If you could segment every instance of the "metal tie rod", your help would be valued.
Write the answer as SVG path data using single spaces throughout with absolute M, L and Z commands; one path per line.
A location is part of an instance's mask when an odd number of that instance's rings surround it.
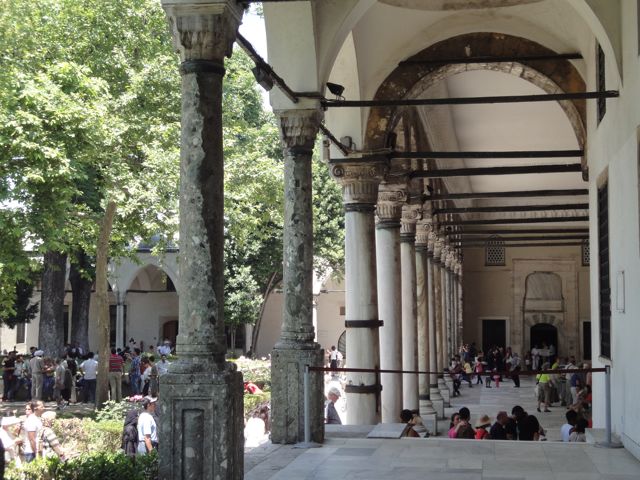
M 335 100 L 327 99 L 321 100 L 321 105 L 325 108 L 368 107 L 418 106 L 431 105 L 454 105 L 477 104 L 516 103 L 525 103 L 570 100 L 596 99 L 603 98 L 612 98 L 619 97 L 619 91 L 591 91 L 589 92 L 576 92 L 552 94 L 521 95 L 503 96 L 460 97 L 452 98 L 408 99 L 378 100 Z
M 582 172 L 582 166 L 579 162 L 574 164 L 546 165 L 510 166 L 500 167 L 463 168 L 455 169 L 443 169 L 424 171 L 415 171 L 410 174 L 410 178 L 433 178 L 463 176 L 486 175 L 504 175 L 557 173 L 578 172 Z

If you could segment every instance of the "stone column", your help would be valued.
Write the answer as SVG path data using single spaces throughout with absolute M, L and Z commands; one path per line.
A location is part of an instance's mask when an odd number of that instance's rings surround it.
M 446 241 L 441 254 L 441 269 L 440 269 L 442 289 L 441 288 L 442 302 L 443 327 L 441 332 L 443 348 L 443 365 L 449 369 L 451 356 L 451 349 L 449 332 L 450 320 L 450 289 L 448 269 L 448 261 L 450 253 L 449 247 Z M 453 391 L 453 382 L 450 375 L 445 375 L 444 380 L 450 395 Z
M 376 212 L 377 221 L 376 228 L 376 257 L 378 288 L 378 316 L 384 323 L 380 328 L 380 369 L 385 370 L 402 370 L 402 309 L 400 279 L 400 218 L 402 214 L 402 205 L 407 201 L 406 186 L 382 182 L 378 190 L 378 202 Z M 382 423 L 396 423 L 403 408 L 402 399 L 402 374 L 394 373 L 382 373 L 380 377 L 382 388 L 381 398 L 382 406 Z
M 459 344 L 462 345 L 464 341 L 464 306 L 463 299 L 464 301 L 463 293 L 462 272 L 463 274 L 462 259 L 459 257 L 457 265 L 457 284 L 458 288 L 457 292 L 458 296 L 457 298 L 458 306 L 458 333 Z
M 176 345 L 179 360 L 171 365 L 160 386 L 160 427 L 159 478 L 178 480 L 209 478 L 243 479 L 243 391 L 242 376 L 234 364 L 225 362 L 226 344 L 223 313 L 223 210 L 222 85 L 224 73 L 224 57 L 232 54 L 232 46 L 244 11 L 236 1 L 213 1 L 209 3 L 165 0 L 163 6 L 167 14 L 175 47 L 181 58 L 182 94 L 180 189 L 180 322 Z
M 434 254 L 433 258 L 434 266 L 434 290 L 436 323 L 436 341 L 437 363 L 437 371 L 442 372 L 447 366 L 445 346 L 443 339 L 444 320 L 443 309 L 443 297 L 442 293 L 443 285 L 441 272 L 442 268 L 441 260 L 443 253 L 444 242 L 442 238 L 438 237 L 434 247 Z M 449 407 L 450 391 L 446 385 L 444 375 L 439 372 L 438 379 L 438 388 L 443 398 L 445 407 Z
M 417 317 L 418 327 L 417 331 L 418 345 L 418 369 L 423 372 L 430 371 L 428 317 L 428 303 L 429 297 L 428 292 L 430 288 L 427 271 L 428 261 L 428 226 L 425 222 L 419 221 L 416 227 L 416 245 L 415 250 L 417 297 Z M 430 396 L 429 385 L 429 374 L 420 374 L 418 379 L 419 381 L 419 393 L 420 415 L 425 418 L 436 415 Z M 437 427 L 437 422 L 434 421 L 434 427 Z
M 271 355 L 272 389 L 272 424 L 271 439 L 273 443 L 294 443 L 304 441 L 304 365 L 323 366 L 323 353 L 320 346 L 315 341 L 315 331 L 313 323 L 313 236 L 312 213 L 312 152 L 322 116 L 321 110 L 314 109 L 276 111 L 279 121 L 280 136 L 284 155 L 284 190 L 283 281 L 284 305 L 282 331 Z M 324 398 L 323 394 L 324 376 L 318 372 L 311 372 L 310 377 L 310 400 L 311 437 L 313 442 L 322 442 L 324 438 Z
M 378 186 L 386 172 L 386 162 L 375 162 L 335 164 L 332 169 L 332 175 L 342 185 L 345 210 L 345 287 L 347 366 L 353 368 L 378 369 L 380 365 L 379 348 L 379 326 L 376 281 L 374 210 L 378 192 Z M 379 423 L 378 401 L 380 390 L 380 382 L 375 373 L 348 373 L 347 378 L 346 394 L 348 407 L 347 423 L 364 425 Z
M 428 318 L 429 360 L 429 370 L 434 372 L 438 370 L 437 351 L 436 347 L 437 343 L 437 322 L 435 289 L 433 287 L 435 280 L 434 250 L 436 237 L 431 220 L 431 215 L 429 214 L 428 218 L 425 214 L 425 222 L 427 226 L 428 236 L 428 266 L 427 271 L 429 288 L 427 289 L 428 299 Z M 444 409 L 444 400 L 440 392 L 438 385 L 438 376 L 435 372 L 429 375 L 429 386 L 430 398 L 439 418 L 445 418 Z
M 124 348 L 124 328 L 125 318 L 124 312 L 126 292 L 116 291 L 116 295 L 116 348 Z
M 401 289 L 402 323 L 402 370 L 409 371 L 418 371 L 417 342 L 417 317 L 416 294 L 416 260 L 415 253 L 416 221 L 420 211 L 414 206 L 404 205 L 402 212 L 402 217 L 400 238 L 401 246 Z M 419 407 L 418 396 L 418 374 L 403 374 L 403 407 L 417 412 Z

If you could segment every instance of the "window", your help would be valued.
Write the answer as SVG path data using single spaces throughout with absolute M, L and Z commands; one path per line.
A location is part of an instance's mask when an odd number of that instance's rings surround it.
M 16 344 L 25 343 L 26 331 L 26 324 L 23 322 L 19 323 L 17 323 L 16 328 Z
M 596 61 L 597 75 L 597 86 L 598 92 L 604 92 L 606 89 L 606 82 L 605 55 L 600 45 L 598 43 L 597 50 L 597 57 Z M 601 122 L 605 115 L 606 111 L 606 97 L 600 97 L 597 101 L 597 120 L 598 124 Z
M 582 241 L 582 265 L 585 266 L 589 266 L 590 264 L 590 246 L 589 241 L 590 240 L 586 239 Z
M 485 266 L 505 266 L 505 249 L 504 242 L 501 237 L 497 236 L 493 236 L 486 242 L 485 251 Z
M 346 312 L 346 310 L 345 306 L 340 306 L 339 309 L 339 315 L 341 316 L 345 316 Z
M 600 334 L 600 355 L 607 358 L 611 358 L 611 299 L 610 276 L 609 253 L 609 240 L 608 235 L 609 231 L 608 218 L 608 184 L 606 183 L 598 189 L 598 248 L 599 302 L 600 324 L 599 332 Z

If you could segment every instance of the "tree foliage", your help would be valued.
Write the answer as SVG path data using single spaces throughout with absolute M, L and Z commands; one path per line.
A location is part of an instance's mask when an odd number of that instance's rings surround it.
M 155 237 L 156 251 L 176 240 L 178 221 L 179 146 L 180 124 L 180 84 L 178 65 L 159 0 L 120 0 L 112 3 L 101 0 L 15 0 L 0 3 L 0 276 L 0 312 L 12 312 L 17 280 L 30 280 L 34 262 L 23 252 L 32 247 L 39 255 L 50 251 L 63 252 L 80 267 L 82 257 L 95 257 L 99 226 L 108 198 L 118 204 L 109 246 L 113 256 L 134 255 L 131 247 Z M 223 100 L 225 171 L 225 316 L 231 326 L 255 322 L 267 290 L 282 276 L 283 170 L 282 154 L 273 114 L 265 110 L 251 71 L 253 64 L 237 47 L 226 65 Z M 342 214 L 339 193 L 324 164 L 314 162 L 314 190 L 315 240 L 318 269 L 342 270 Z M 81 268 L 89 280 L 93 275 L 91 266 Z

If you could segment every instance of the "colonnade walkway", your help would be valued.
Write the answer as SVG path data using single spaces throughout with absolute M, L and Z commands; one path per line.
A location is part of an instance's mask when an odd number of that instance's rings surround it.
M 499 410 L 511 411 L 513 405 L 520 405 L 530 413 L 536 415 L 547 432 L 547 442 L 452 440 L 445 437 L 449 422 L 439 421 L 440 436 L 423 439 L 383 439 L 349 438 L 342 432 L 328 432 L 323 447 L 308 450 L 296 449 L 289 445 L 273 445 L 269 443 L 245 451 L 245 480 L 283 479 L 351 479 L 374 479 L 485 480 L 636 480 L 640 477 L 640 462 L 625 449 L 600 449 L 589 443 L 558 443 L 566 409 L 556 404 L 551 413 L 537 413 L 534 392 L 534 380 L 522 377 L 521 388 L 515 388 L 509 379 L 496 388 L 486 389 L 481 384 L 470 389 L 465 383 L 461 389 L 463 396 L 452 399 L 451 407 L 445 409 L 448 415 L 466 405 L 470 410 L 473 424 L 485 412 L 494 419 Z

